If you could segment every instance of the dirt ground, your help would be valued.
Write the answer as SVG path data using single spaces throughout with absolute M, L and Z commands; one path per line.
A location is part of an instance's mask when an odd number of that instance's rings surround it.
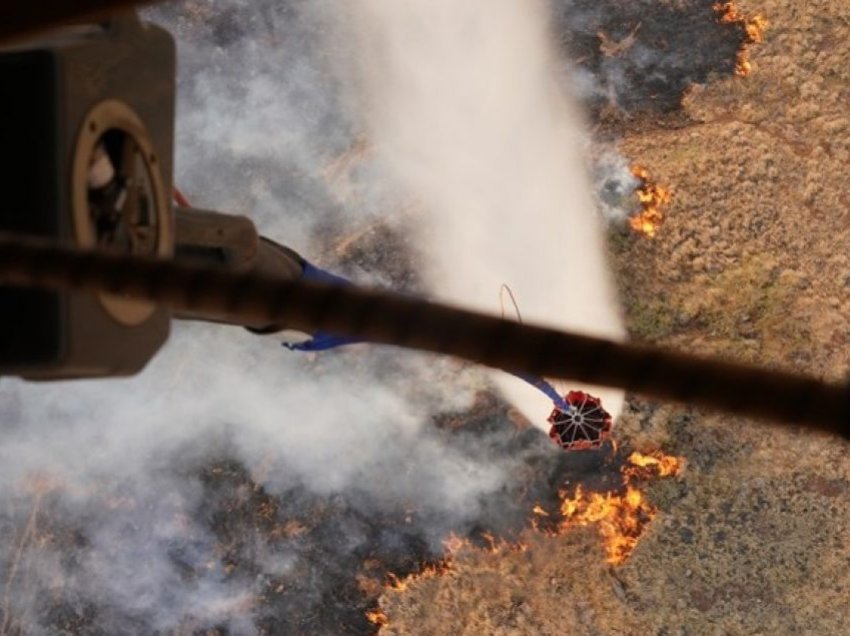
M 633 338 L 674 348 L 803 371 L 838 382 L 847 375 L 850 301 L 850 180 L 850 0 L 794 3 L 784 0 L 739 3 L 745 13 L 762 13 L 770 22 L 764 43 L 751 49 L 753 72 L 747 77 L 718 77 L 690 91 L 684 101 L 684 115 L 632 122 L 622 140 L 623 153 L 649 168 L 656 179 L 674 190 L 666 221 L 655 240 L 613 233 L 610 246 Z M 380 602 L 390 621 L 383 634 L 846 634 L 845 609 L 850 587 L 850 447 L 843 441 L 675 405 L 654 403 L 632 395 L 617 428 L 619 439 L 635 446 L 657 446 L 688 459 L 687 470 L 679 479 L 654 482 L 647 495 L 662 510 L 628 562 L 614 569 L 605 564 L 597 533 L 586 527 L 553 539 L 529 533 L 527 552 L 465 553 L 450 574 L 417 581 L 406 592 L 386 591 Z

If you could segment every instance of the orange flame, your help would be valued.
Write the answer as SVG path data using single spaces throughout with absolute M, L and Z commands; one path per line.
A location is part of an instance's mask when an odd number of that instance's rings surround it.
M 520 541 L 509 541 L 501 538 L 497 538 L 491 533 L 486 531 L 481 533 L 481 538 L 487 545 L 479 549 L 485 550 L 491 554 L 495 554 L 507 552 L 524 552 L 528 549 L 528 545 Z
M 647 169 L 639 165 L 631 166 L 631 172 L 640 182 L 636 192 L 642 211 L 629 219 L 630 227 L 635 231 L 649 238 L 655 237 L 660 226 L 665 218 L 663 208 L 671 201 L 672 196 L 669 190 L 657 184 L 652 182 L 650 173 Z
M 448 555 L 453 555 L 465 548 L 469 547 L 470 543 L 468 539 L 459 536 L 452 532 L 447 538 L 443 540 L 443 545 Z
M 425 563 L 419 571 L 403 577 L 400 577 L 392 573 L 387 573 L 387 587 L 398 592 L 405 592 L 413 582 L 444 575 L 453 570 L 454 566 L 452 557 L 450 555 L 434 563 Z
M 548 517 L 549 513 L 538 504 L 537 504 L 532 508 L 532 513 L 537 516 L 541 516 Z
M 657 515 L 657 509 L 647 501 L 642 492 L 632 486 L 627 486 L 625 494 L 618 494 L 614 492 L 585 494 L 580 485 L 571 498 L 564 493 L 561 508 L 563 518 L 561 529 L 563 530 L 574 525 L 584 525 L 597 524 L 605 545 L 606 561 L 613 565 L 619 565 L 626 561 L 636 547 L 645 527 Z
M 613 565 L 619 565 L 631 556 L 645 527 L 657 515 L 657 510 L 638 489 L 627 485 L 625 494 L 620 495 L 613 492 L 585 494 L 579 485 L 571 499 L 565 495 L 560 509 L 563 516 L 562 528 L 578 525 L 597 524 L 605 545 L 606 561 Z
M 596 524 L 604 542 L 607 563 L 619 565 L 625 562 L 635 549 L 642 534 L 647 526 L 657 514 L 657 509 L 634 484 L 636 480 L 649 478 L 654 475 L 660 477 L 678 475 L 683 467 L 683 459 L 657 452 L 646 454 L 635 452 L 628 458 L 628 464 L 622 467 L 624 492 L 611 491 L 603 493 L 586 493 L 579 485 L 571 497 L 566 491 L 561 493 L 562 501 L 560 510 L 562 518 L 559 530 L 563 531 L 575 525 L 583 526 Z
M 640 468 L 648 468 L 655 469 L 658 477 L 674 476 L 680 474 L 683 468 L 684 463 L 683 458 L 667 455 L 659 451 L 654 451 L 647 454 L 638 452 L 634 452 L 628 457 L 628 462 L 634 466 Z M 626 471 L 630 470 L 627 466 Z
M 744 41 L 737 55 L 735 73 L 740 76 L 748 76 L 752 70 L 752 65 L 749 59 L 749 49 L 750 45 L 764 42 L 764 33 L 768 26 L 768 22 L 762 15 L 748 16 L 740 11 L 734 1 L 727 2 L 718 2 L 713 5 L 713 9 L 718 15 L 718 21 L 722 24 L 735 24 L 743 27 L 745 35 Z
M 634 483 L 656 477 L 679 476 L 684 466 L 683 458 L 667 455 L 658 450 L 646 453 L 633 452 L 621 468 L 623 489 L 601 493 L 586 493 L 579 484 L 571 497 L 565 490 L 561 492 L 560 521 L 557 527 L 557 535 L 574 526 L 596 524 L 603 539 L 607 562 L 613 565 L 622 564 L 630 557 L 648 524 L 659 512 Z M 507 551 L 525 551 L 528 547 L 526 543 L 505 541 L 486 532 L 481 535 L 486 545 L 480 549 L 468 539 L 452 533 L 443 542 L 447 555 L 438 562 L 424 565 L 420 571 L 400 578 L 392 573 L 387 575 L 387 588 L 400 592 L 406 591 L 414 582 L 447 574 L 455 568 L 455 555 L 466 549 L 481 550 L 495 554 Z M 550 513 L 537 503 L 532 510 L 532 526 L 541 532 L 552 533 L 551 528 L 540 528 L 538 520 L 551 517 Z M 379 633 L 389 622 L 389 617 L 380 608 L 366 613 L 367 620 L 379 626 Z
M 387 574 L 386 588 L 401 593 L 405 592 L 411 584 L 417 581 L 447 574 L 453 569 L 453 557 L 454 553 L 469 544 L 468 540 L 457 536 L 452 533 L 443 543 L 447 551 L 447 556 L 435 563 L 425 563 L 420 571 L 400 577 L 391 572 Z M 384 629 L 390 622 L 389 616 L 379 607 L 365 613 L 367 620 L 378 627 L 377 633 L 384 633 Z
M 367 619 L 373 624 L 381 628 L 389 624 L 389 617 L 379 608 L 373 611 L 367 611 L 365 615 Z

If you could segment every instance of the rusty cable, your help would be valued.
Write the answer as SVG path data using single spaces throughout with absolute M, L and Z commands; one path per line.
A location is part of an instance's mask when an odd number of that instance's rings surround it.
M 656 398 L 717 409 L 726 412 L 808 427 L 850 438 L 850 390 L 845 386 L 826 383 L 814 378 L 591 337 L 510 321 L 406 296 L 354 287 L 337 287 L 310 281 L 292 281 L 166 261 L 86 251 L 35 240 L 22 241 L 17 237 L 0 237 L 0 281 L 8 285 L 124 294 L 165 305 L 252 324 L 281 324 L 308 331 L 318 330 L 368 341 L 455 356 L 491 367 L 623 389 Z

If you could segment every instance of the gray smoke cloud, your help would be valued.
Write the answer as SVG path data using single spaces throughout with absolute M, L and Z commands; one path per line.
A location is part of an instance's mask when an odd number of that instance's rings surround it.
M 192 619 L 201 627 L 223 624 L 239 633 L 251 633 L 250 601 L 259 593 L 254 582 L 230 577 L 220 567 L 220 541 L 210 529 L 202 503 L 204 489 L 197 468 L 225 453 L 257 473 L 253 477 L 270 496 L 283 496 L 295 485 L 322 498 L 350 497 L 368 512 L 412 508 L 440 519 L 417 529 L 434 547 L 451 525 L 477 516 L 479 497 L 503 486 L 505 466 L 483 463 L 448 445 L 429 426 L 429 415 L 443 409 L 468 409 L 478 382 L 475 373 L 441 360 L 422 360 L 415 356 L 393 363 L 365 353 L 352 352 L 328 361 L 322 370 L 310 369 L 311 363 L 286 355 L 273 343 L 263 344 L 245 334 L 214 327 L 184 326 L 143 374 L 130 380 L 34 385 L 5 379 L 0 387 L 3 404 L 18 403 L 19 409 L 4 408 L 4 438 L 0 453 L 1 502 L 7 533 L 2 556 L 6 574 L 3 614 L 7 621 L 26 621 L 26 633 L 53 633 L 53 616 L 44 614 L 44 596 L 51 593 L 97 606 L 96 625 L 107 633 L 124 633 L 133 622 L 139 631 L 172 630 Z M 283 576 L 304 557 L 295 545 L 262 558 L 264 576 Z M 33 515 L 38 530 L 26 530 Z M 398 373 L 387 377 L 390 365 Z
M 592 159 L 592 166 L 591 173 L 597 208 L 608 222 L 616 226 L 623 226 L 635 209 L 635 191 L 640 185 L 640 180 L 635 177 L 630 168 L 629 162 L 618 150 L 615 144 L 596 143 L 588 152 Z
M 258 338 L 234 328 L 178 324 L 167 346 L 138 378 L 37 385 L 6 378 L 0 380 L 3 441 L 0 445 L 0 516 L 5 538 L 0 551 L 0 632 L 154 633 L 219 627 L 238 634 L 255 633 L 263 614 L 256 601 L 272 581 L 290 591 L 300 618 L 331 609 L 328 598 L 339 577 L 304 583 L 304 572 L 327 570 L 317 549 L 334 546 L 327 559 L 343 561 L 364 545 L 379 552 L 403 551 L 399 537 L 415 534 L 420 555 L 438 550 L 445 532 L 480 514 L 480 499 L 504 486 L 507 466 L 449 444 L 431 424 L 435 414 L 468 409 L 485 383 L 480 371 L 441 358 L 362 347 L 313 359 L 284 351 L 275 340 Z M 311 255 L 379 217 L 391 224 L 394 195 L 376 179 L 367 159 L 358 163 L 348 192 L 341 196 L 328 170 L 359 141 L 356 105 L 341 89 L 324 31 L 336 19 L 331 3 L 293 2 L 186 3 L 149 12 L 146 16 L 173 28 L 180 45 L 177 181 L 196 205 L 251 215 L 263 232 Z M 337 534 L 321 541 L 297 530 L 276 543 L 256 538 L 235 550 L 234 563 L 250 561 L 255 569 L 228 571 L 222 560 L 226 546 L 212 511 L 228 510 L 230 491 L 217 493 L 210 463 L 243 465 L 265 496 L 285 500 L 296 492 L 306 503 L 286 503 L 308 525 L 317 501 L 343 502 L 369 519 L 408 510 L 423 520 L 414 530 L 387 530 L 382 539 L 366 521 L 361 529 L 350 521 L 324 520 L 321 532 Z M 362 268 L 357 273 L 378 281 L 393 273 Z
M 462 532 L 506 518 L 516 487 L 515 473 L 544 472 L 561 455 L 537 430 L 518 435 L 499 403 L 481 398 L 493 381 L 480 369 L 432 356 L 361 346 L 313 358 L 283 351 L 277 341 L 222 326 L 178 324 L 168 344 L 140 376 L 117 380 L 36 384 L 0 379 L 3 438 L 0 450 L 0 633 L 191 633 L 212 628 L 233 633 L 337 633 L 369 629 L 342 621 L 361 600 L 353 574 L 375 557 L 391 569 L 440 551 L 440 541 L 449 530 Z M 249 215 L 263 233 L 363 282 L 414 289 L 495 312 L 500 282 L 514 285 L 525 316 L 560 326 L 593 328 L 586 317 L 573 321 L 575 286 L 599 333 L 621 334 L 601 259 L 587 177 L 576 152 L 583 135 L 556 82 L 544 17 L 525 3 L 431 3 L 435 21 L 424 31 L 392 30 L 398 16 L 364 15 L 350 23 L 351 9 L 325 0 L 220 0 L 162 5 L 144 15 L 172 30 L 179 43 L 179 89 L 176 181 L 196 206 Z M 538 423 L 551 406 L 511 378 L 496 381 Z M 390 42 L 383 51 L 362 44 L 351 26 L 412 40 Z M 407 77 L 424 95 L 421 104 L 399 100 L 396 83 Z M 453 416 L 482 411 L 474 431 L 454 433 Z M 428 38 L 445 28 L 449 40 L 437 51 Z M 364 82 L 363 63 L 388 73 Z M 462 26 L 485 37 L 494 28 L 506 38 L 463 37 Z M 421 222 L 424 214 L 441 222 L 429 229 Z M 377 3 L 364 1 L 357 6 L 377 12 Z M 405 3 L 421 13 L 427 3 Z M 536 259 L 551 248 L 552 258 Z

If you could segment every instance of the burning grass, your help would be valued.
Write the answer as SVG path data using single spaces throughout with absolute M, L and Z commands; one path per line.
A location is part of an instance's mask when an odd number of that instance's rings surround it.
M 744 34 L 743 41 L 738 51 L 736 59 L 735 73 L 740 76 L 748 76 L 752 71 L 752 65 L 749 58 L 750 54 L 750 45 L 764 42 L 764 34 L 769 22 L 761 15 L 748 16 L 741 12 L 734 2 L 718 2 L 712 6 L 717 15 L 718 23 L 725 25 L 736 25 L 742 29 Z
M 579 484 L 571 493 L 568 489 L 561 492 L 560 520 L 557 532 L 564 532 L 575 526 L 596 525 L 603 541 L 607 562 L 612 565 L 620 565 L 628 559 L 636 547 L 647 526 L 657 514 L 658 510 L 646 497 L 640 487 L 641 483 L 656 477 L 666 477 L 678 475 L 683 467 L 683 459 L 657 452 L 646 454 L 633 452 L 621 468 L 623 479 L 621 489 L 605 492 L 588 492 Z
M 639 180 L 640 184 L 636 190 L 636 194 L 640 205 L 640 211 L 629 219 L 629 225 L 635 232 L 649 238 L 654 238 L 663 222 L 665 215 L 664 209 L 672 201 L 672 195 L 670 190 L 654 182 L 649 171 L 640 165 L 634 165 L 631 169 L 632 174 Z
M 380 628 L 389 624 L 389 618 L 382 610 L 378 609 L 373 611 L 367 611 L 366 616 L 367 620 L 374 625 L 378 626 Z
M 596 491 L 580 483 L 572 489 L 564 488 L 559 493 L 559 502 L 552 508 L 539 504 L 534 505 L 531 512 L 531 525 L 535 531 L 551 536 L 560 536 L 578 527 L 595 525 L 601 538 L 606 562 L 614 566 L 622 565 L 628 560 L 648 526 L 658 513 L 658 508 L 649 501 L 644 491 L 647 481 L 680 475 L 684 467 L 684 458 L 668 455 L 660 451 L 633 452 L 625 459 L 614 449 L 613 461 L 619 461 L 619 483 L 611 489 Z M 488 552 L 497 557 L 511 551 L 524 551 L 528 548 L 524 541 L 499 539 L 484 531 L 477 540 L 451 534 L 444 542 L 445 557 L 436 563 L 424 565 L 420 570 L 403 577 L 388 574 L 386 590 L 402 594 L 419 581 L 449 574 L 454 570 L 457 558 L 464 551 Z M 367 612 L 367 619 L 380 630 L 390 624 L 390 619 L 384 610 L 379 606 Z

